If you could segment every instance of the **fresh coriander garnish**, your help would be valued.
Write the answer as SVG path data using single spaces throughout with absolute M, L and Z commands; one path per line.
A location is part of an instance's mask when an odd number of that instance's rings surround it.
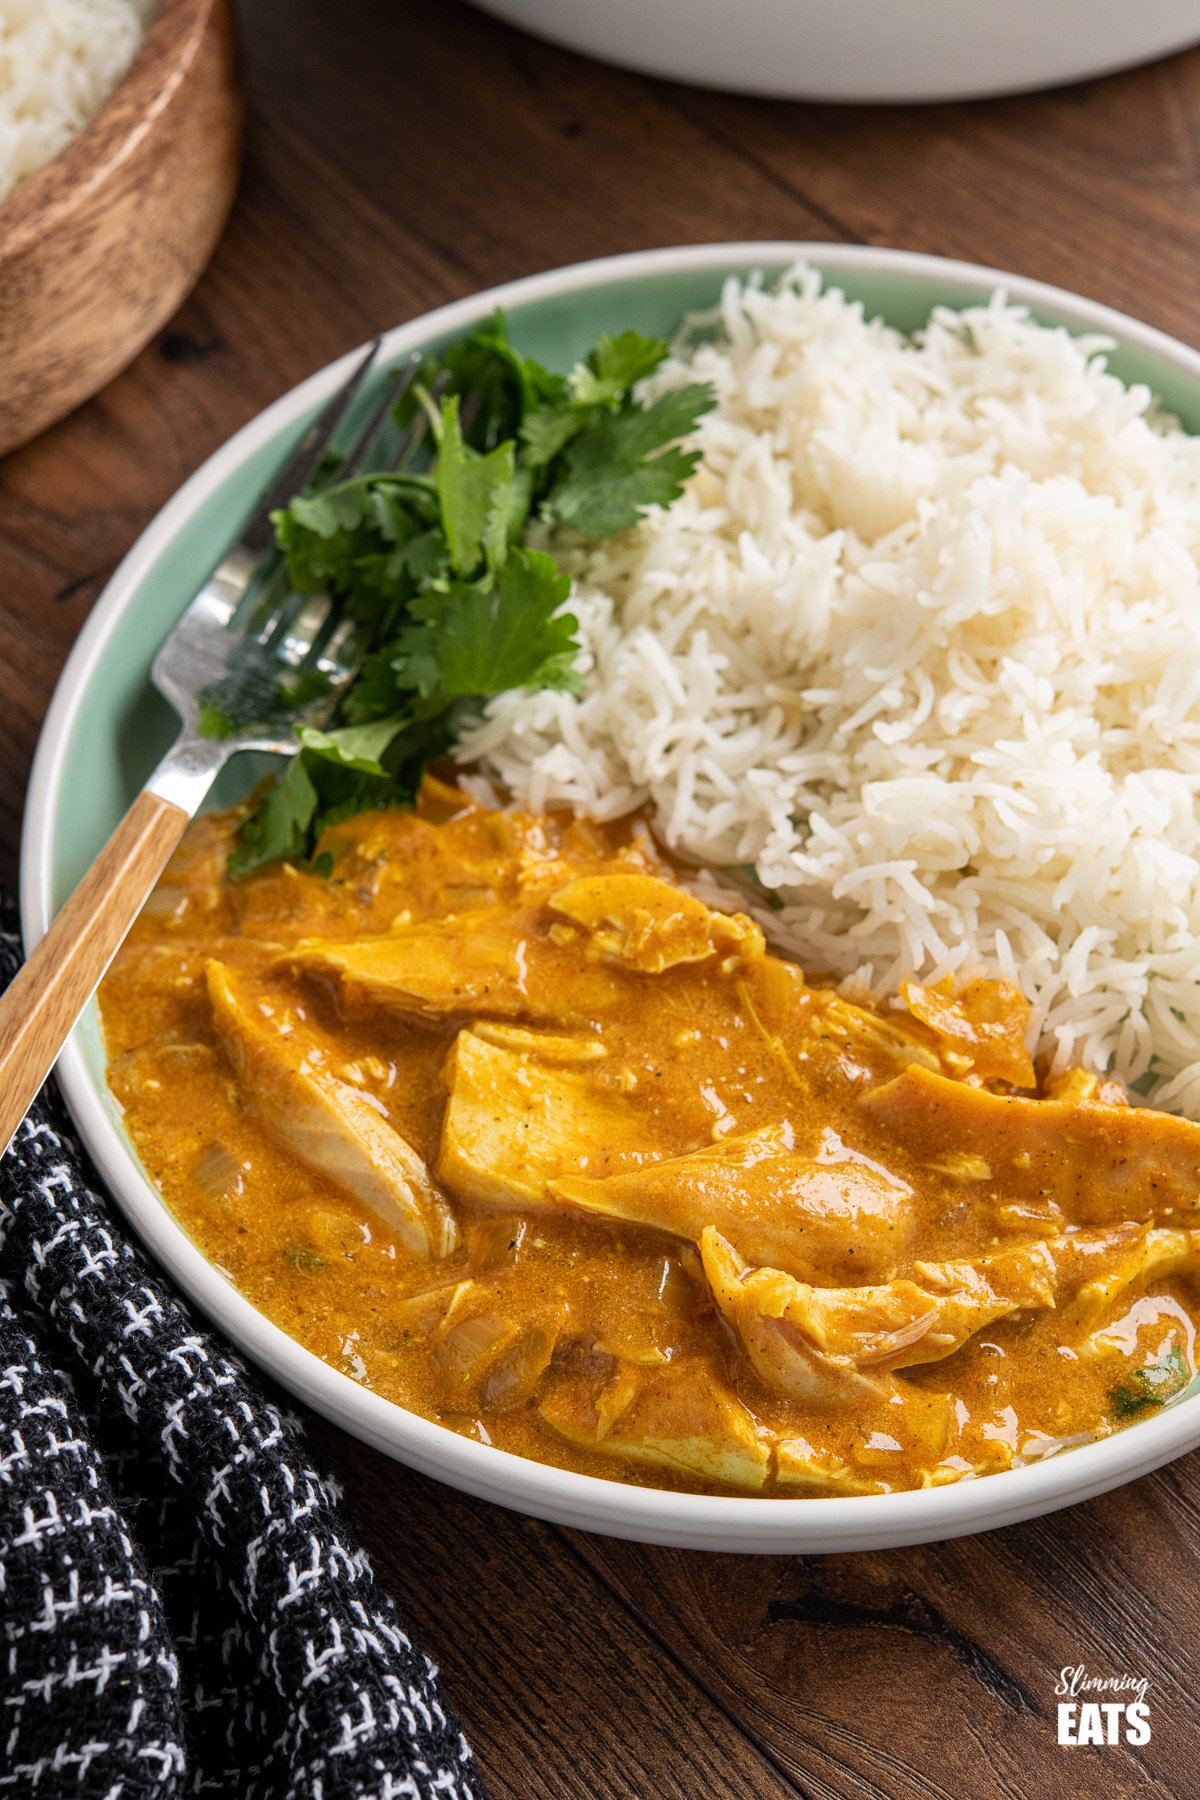
M 1180 1344 L 1174 1343 L 1168 1352 L 1157 1361 L 1133 1373 L 1128 1380 L 1110 1391 L 1109 1398 L 1114 1419 L 1131 1418 L 1148 1407 L 1161 1406 L 1176 1395 L 1192 1379 L 1192 1373 Z
M 287 1250 L 286 1259 L 289 1265 L 294 1269 L 314 1269 L 324 1267 L 326 1260 L 305 1245 L 294 1245 Z
M 329 731 L 300 730 L 301 750 L 242 825 L 230 869 L 240 875 L 278 859 L 306 860 L 326 825 L 367 808 L 412 801 L 427 763 L 447 751 L 478 701 L 516 687 L 578 691 L 576 619 L 566 610 L 570 581 L 551 555 L 525 545 L 526 528 L 537 519 L 597 539 L 633 526 L 649 507 L 671 504 L 696 465 L 699 453 L 679 446 L 715 400 L 709 386 L 692 384 L 644 405 L 632 390 L 661 364 L 669 346 L 633 331 L 600 337 L 586 360 L 563 377 L 516 351 L 498 313 L 486 326 L 426 364 L 397 417 L 403 425 L 421 405 L 430 416 L 436 454 L 422 474 L 374 474 L 338 482 L 335 470 L 273 518 L 291 584 L 301 595 L 329 590 L 360 629 L 364 661 Z M 215 735 L 226 722 L 216 703 L 206 716 Z M 278 703 L 285 716 L 301 699 L 281 691 Z

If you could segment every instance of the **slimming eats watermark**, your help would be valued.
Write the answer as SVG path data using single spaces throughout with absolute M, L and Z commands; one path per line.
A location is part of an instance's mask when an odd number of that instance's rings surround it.
M 1141 1747 L 1150 1741 L 1151 1731 L 1147 1694 L 1151 1685 L 1147 1678 L 1127 1673 L 1116 1675 L 1094 1675 L 1083 1664 L 1061 1668 L 1054 1692 L 1058 1697 L 1057 1743 L 1069 1746 L 1126 1744 Z

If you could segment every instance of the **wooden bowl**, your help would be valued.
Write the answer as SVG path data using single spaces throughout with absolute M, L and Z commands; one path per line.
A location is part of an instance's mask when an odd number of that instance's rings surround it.
M 241 105 L 235 70 L 233 26 L 229 0 L 162 0 L 124 80 L 82 130 L 53 161 L 21 183 L 0 209 L 0 454 L 22 444 L 92 395 L 131 361 L 189 293 L 216 247 L 236 189 L 241 133 Z

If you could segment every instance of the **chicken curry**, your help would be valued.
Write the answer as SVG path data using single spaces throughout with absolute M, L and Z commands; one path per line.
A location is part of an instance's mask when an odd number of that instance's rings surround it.
M 432 780 L 415 809 L 362 814 L 327 830 L 311 869 L 284 864 L 235 882 L 224 871 L 239 814 L 214 814 L 192 827 L 100 992 L 112 1087 L 144 1166 L 196 1243 L 253 1302 L 296 1339 L 383 1396 L 486 1443 L 591 1474 L 706 1491 L 805 1496 L 873 1494 L 989 1473 L 1110 1432 L 1159 1408 L 1192 1379 L 1200 1261 L 1200 1125 L 1129 1105 L 1119 1085 L 1081 1070 L 1040 1077 L 1025 1049 L 1026 1005 L 1002 982 L 904 988 L 901 1005 L 880 1011 L 807 983 L 797 967 L 770 954 L 755 922 L 705 905 L 638 826 L 491 810 Z

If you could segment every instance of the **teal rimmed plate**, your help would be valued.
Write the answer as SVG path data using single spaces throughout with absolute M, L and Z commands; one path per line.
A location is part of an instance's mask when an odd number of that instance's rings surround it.
M 200 1309 L 289 1390 L 343 1427 L 417 1469 L 485 1498 L 571 1526 L 647 1541 L 723 1550 L 804 1553 L 861 1550 L 940 1539 L 1000 1526 L 1078 1501 L 1137 1477 L 1200 1443 L 1200 1396 L 1191 1394 L 1124 1432 L 1026 1467 L 930 1490 L 841 1499 L 756 1499 L 685 1494 L 622 1484 L 541 1465 L 462 1437 L 375 1395 L 298 1345 L 241 1296 L 177 1225 L 136 1159 L 105 1083 L 103 1042 L 92 1005 L 59 1059 L 58 1076 L 79 1131 L 132 1227 Z M 269 407 L 203 465 L 146 530 L 109 582 L 66 664 L 44 725 L 32 774 L 22 844 L 21 909 L 27 946 L 39 938 L 172 738 L 173 717 L 149 685 L 152 656 L 293 441 L 349 368 L 353 350 Z M 552 366 L 567 368 L 602 331 L 628 328 L 669 336 L 687 311 L 713 305 L 726 278 L 760 269 L 768 277 L 804 257 L 870 310 L 903 330 L 921 325 L 934 305 L 972 305 L 999 287 L 1043 321 L 1116 340 L 1110 366 L 1127 381 L 1147 382 L 1190 430 L 1200 430 L 1200 355 L 1150 328 L 1068 293 L 973 265 L 867 247 L 772 242 L 698 246 L 646 252 L 555 270 L 461 301 L 398 328 L 385 339 L 388 356 L 442 346 L 501 305 L 518 346 Z M 262 765 L 247 757 L 227 770 L 221 798 L 231 800 L 261 775 Z

